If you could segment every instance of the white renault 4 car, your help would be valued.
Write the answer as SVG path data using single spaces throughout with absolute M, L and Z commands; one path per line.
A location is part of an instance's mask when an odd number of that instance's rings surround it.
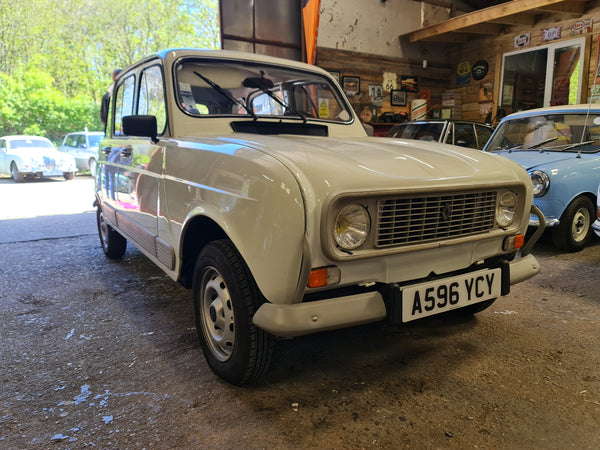
M 197 331 L 206 358 L 213 371 L 228 382 L 241 385 L 257 379 L 268 369 L 275 336 L 289 337 L 383 320 L 399 324 L 454 310 L 469 315 L 487 308 L 497 297 L 508 294 L 512 285 L 536 275 L 541 268 L 530 251 L 542 228 L 525 244 L 524 237 L 531 213 L 541 215 L 533 205 L 532 182 L 523 168 L 508 159 L 470 149 L 412 140 L 369 138 L 339 86 L 325 70 L 292 61 L 244 53 L 179 49 L 154 54 L 123 71 L 117 81 L 110 109 L 106 137 L 101 144 L 95 194 L 100 240 L 108 258 L 121 258 L 129 241 L 176 281 L 191 289 Z

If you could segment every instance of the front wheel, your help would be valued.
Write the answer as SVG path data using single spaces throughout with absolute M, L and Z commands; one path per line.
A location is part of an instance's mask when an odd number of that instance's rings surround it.
M 554 245 L 561 251 L 565 251 L 572 252 L 581 250 L 588 242 L 592 232 L 591 227 L 595 215 L 594 206 L 589 198 L 585 197 L 579 197 L 570 204 L 565 211 L 560 221 L 560 226 L 553 231 L 552 236 Z
M 18 168 L 15 162 L 12 162 L 10 167 L 11 171 L 11 175 L 15 183 L 16 182 L 20 182 L 24 181 L 25 176 L 21 173 L 18 170 Z
M 122 257 L 126 250 L 127 240 L 115 230 L 105 221 L 102 210 L 99 206 L 97 209 L 97 226 L 100 239 L 103 250 L 106 256 L 113 259 L 118 259 Z
M 64 179 L 67 180 L 73 180 L 74 178 L 74 172 L 64 172 L 63 175 Z
M 192 296 L 195 323 L 201 346 L 205 357 L 213 372 L 226 381 L 235 385 L 243 385 L 259 379 L 266 371 L 270 363 L 274 343 L 271 335 L 253 325 L 252 320 L 255 312 L 264 300 L 247 266 L 231 242 L 227 240 L 220 240 L 208 244 L 199 254 L 194 271 Z

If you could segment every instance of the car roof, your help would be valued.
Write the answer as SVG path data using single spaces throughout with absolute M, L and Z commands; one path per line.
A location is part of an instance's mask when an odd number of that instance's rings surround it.
M 600 113 L 600 105 L 590 104 L 580 104 L 576 105 L 565 105 L 531 109 L 510 114 L 503 118 L 502 121 L 518 118 L 546 114 L 584 113 L 591 112 L 596 114 Z
M 10 136 L 6 136 L 0 137 L 0 139 L 11 140 L 15 140 L 20 139 L 18 140 L 25 139 L 39 139 L 49 141 L 51 141 L 47 138 L 42 136 L 28 135 L 8 135 Z

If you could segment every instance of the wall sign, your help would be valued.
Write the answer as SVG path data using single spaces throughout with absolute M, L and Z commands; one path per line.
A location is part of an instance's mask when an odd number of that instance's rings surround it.
M 352 97 L 360 92 L 360 77 L 343 76 L 342 81 L 343 89 L 347 96 Z
M 561 35 L 562 27 L 560 26 L 550 28 L 542 30 L 542 40 L 545 41 L 549 41 L 559 39 L 561 38 Z
M 390 92 L 395 89 L 397 89 L 397 73 L 385 72 L 383 74 L 383 91 L 386 92 Z
M 514 38 L 514 48 L 519 48 L 526 47 L 530 45 L 530 33 L 526 33 L 528 34 L 523 34 L 519 35 Z
M 484 60 L 478 60 L 473 66 L 473 67 L 471 71 L 472 75 L 475 80 L 482 80 L 487 75 L 489 67 L 487 62 Z
M 471 71 L 471 67 L 469 61 L 465 61 L 459 63 L 457 67 L 457 85 L 462 85 L 470 83 Z
M 574 35 L 579 35 L 592 32 L 592 30 L 593 24 L 592 26 L 593 19 L 589 18 L 591 19 L 585 19 L 577 20 L 573 25 L 571 29 L 571 34 Z

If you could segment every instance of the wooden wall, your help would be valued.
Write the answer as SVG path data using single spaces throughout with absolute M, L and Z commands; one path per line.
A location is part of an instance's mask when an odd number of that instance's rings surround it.
M 580 17 L 566 16 L 558 14 L 543 16 L 532 26 L 508 26 L 501 35 L 473 40 L 469 43 L 454 47 L 451 56 L 454 61 L 469 61 L 471 65 L 482 59 L 488 62 L 489 66 L 488 74 L 483 81 L 492 81 L 494 85 L 494 95 L 492 108 L 495 113 L 499 101 L 498 97 L 499 93 L 500 74 L 502 59 L 502 54 L 518 50 L 514 45 L 515 37 L 526 33 L 530 33 L 530 45 L 523 49 L 533 49 L 538 46 L 581 37 L 586 37 L 586 53 L 584 57 L 584 67 L 587 71 L 587 78 L 584 73 L 584 88 L 581 102 L 586 103 L 593 83 L 596 63 L 597 40 L 600 33 L 600 1 L 588 1 L 585 14 Z M 463 86 L 456 86 L 456 65 L 453 69 L 452 85 L 449 87 L 462 94 L 463 108 L 462 118 L 480 121 L 485 120 L 485 115 L 480 113 L 479 91 L 481 82 L 471 79 L 470 83 Z M 582 35 L 571 35 L 571 29 L 574 23 L 581 19 L 593 19 L 593 32 Z M 543 30 L 556 26 L 562 26 L 561 39 L 548 42 L 543 42 Z
M 351 102 L 358 114 L 364 106 L 370 104 L 368 84 L 377 85 L 383 85 L 383 72 L 391 72 L 397 74 L 398 86 L 402 76 L 408 76 L 417 77 L 419 90 L 427 89 L 431 92 L 432 104 L 441 104 L 441 93 L 448 89 L 449 79 L 453 67 L 449 64 L 429 64 L 425 70 L 422 65 L 422 61 L 394 58 L 318 47 L 316 65 L 329 71 L 339 72 L 340 76 L 340 85 L 344 76 L 360 77 L 360 94 L 350 97 Z M 410 101 L 419 97 L 419 92 L 413 93 L 407 91 L 407 105 L 403 107 L 391 107 L 390 93 L 384 93 L 382 107 L 377 109 L 377 115 L 387 111 L 399 113 L 409 113 Z
M 453 62 L 446 64 L 428 61 L 427 67 L 423 68 L 422 61 L 384 57 L 376 55 L 318 47 L 316 64 L 324 69 L 340 73 L 340 84 L 343 76 L 360 77 L 360 95 L 349 98 L 358 114 L 365 104 L 369 103 L 368 84 L 382 85 L 384 71 L 397 73 L 398 81 L 402 75 L 418 77 L 419 89 L 428 89 L 431 94 L 430 110 L 442 104 L 442 93 L 449 91 L 456 92 L 459 106 L 456 115 L 466 119 L 482 121 L 486 118 L 486 106 L 492 111 L 492 116 L 497 111 L 502 54 L 516 50 L 514 43 L 515 37 L 526 33 L 530 33 L 530 48 L 550 43 L 542 41 L 542 34 L 544 29 L 560 25 L 562 29 L 561 41 L 581 37 L 571 35 L 571 27 L 578 19 L 593 19 L 593 31 L 582 36 L 587 36 L 585 62 L 584 67 L 587 71 L 588 76 L 584 78 L 585 90 L 581 100 L 586 102 L 595 78 L 597 46 L 597 42 L 600 35 L 600 0 L 587 1 L 586 13 L 581 17 L 555 14 L 540 17 L 534 26 L 507 26 L 501 35 L 492 37 L 473 39 L 467 43 L 451 45 L 447 60 Z M 487 76 L 481 80 L 470 79 L 469 84 L 457 85 L 457 64 L 466 60 L 471 65 L 480 60 L 486 61 L 489 67 Z M 409 113 L 410 100 L 419 98 L 419 93 L 408 93 L 407 107 L 391 107 L 389 94 L 384 95 L 383 107 L 377 109 L 377 113 L 388 111 Z M 488 85 L 493 84 L 493 98 L 491 103 L 480 101 L 480 90 L 483 84 Z

